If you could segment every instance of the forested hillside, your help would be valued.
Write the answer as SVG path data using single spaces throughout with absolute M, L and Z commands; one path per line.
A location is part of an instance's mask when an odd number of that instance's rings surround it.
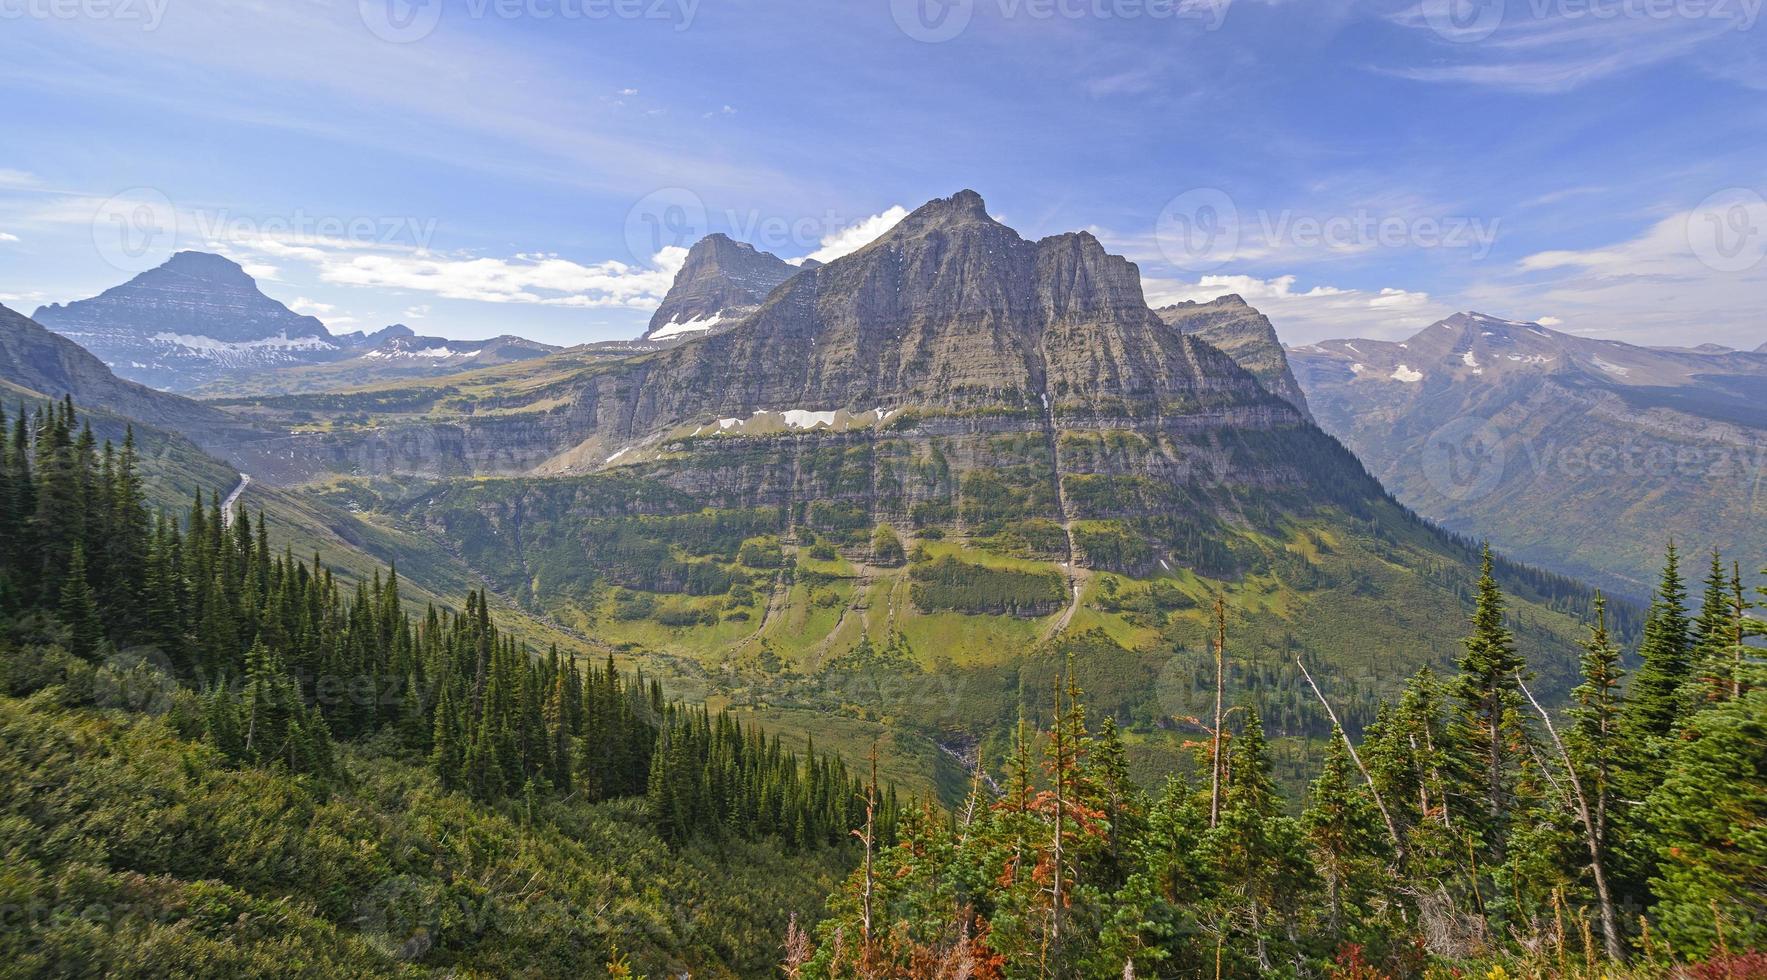
M 1570 706 L 1556 713 L 1536 701 L 1531 645 L 1515 634 L 1488 552 L 1462 654 L 1446 677 L 1424 668 L 1353 742 L 1334 726 L 1305 798 L 1284 798 L 1257 701 L 1219 698 L 1194 724 L 1187 765 L 1152 793 L 1135 781 L 1116 719 L 1091 720 L 1078 676 L 1084 641 L 1043 677 L 997 777 L 977 766 L 958 806 L 908 800 L 812 746 L 800 753 L 728 714 L 671 703 L 654 679 L 529 648 L 499 631 L 480 592 L 458 609 L 407 610 L 393 570 L 345 588 L 324 564 L 270 548 L 264 519 L 199 500 L 178 520 L 143 504 L 133 443 L 100 446 L 67 401 L 9 420 L 0 473 L 0 774 L 10 788 L 0 824 L 8 921 L 0 949 L 13 973 L 390 975 L 450 970 L 473 974 L 824 976 L 1165 976 L 1662 975 L 1692 962 L 1699 977 L 1755 977 L 1763 965 L 1767 798 L 1767 672 L 1740 567 L 1713 554 L 1694 613 L 1672 548 L 1644 630 L 1637 669 L 1625 670 L 1601 600 L 1594 603 Z M 1219 602 L 1209 649 L 1222 679 L 1237 654 Z M 1323 712 L 1334 713 L 1300 660 L 1296 666 Z M 1003 602 L 1014 587 L 996 584 L 974 598 Z M 943 589 L 945 559 L 920 584 Z
M 469 593 L 464 609 L 406 610 L 394 571 L 346 589 L 322 563 L 271 550 L 264 519 L 198 499 L 181 521 L 144 505 L 132 441 L 100 449 L 68 401 L 13 420 L 0 471 L 0 677 L 6 692 L 7 849 L 18 861 L 7 906 L 27 911 L 5 941 L 30 972 L 78 961 L 121 973 L 181 972 L 216 956 L 240 970 L 296 971 L 391 972 L 404 960 L 487 971 L 583 972 L 632 956 L 650 968 L 750 971 L 793 911 L 813 918 L 829 876 L 853 857 L 848 831 L 860 821 L 866 795 L 893 815 L 893 791 L 848 774 L 840 759 L 795 750 L 731 717 L 672 704 L 655 681 L 532 651 L 496 629 L 482 594 Z M 779 898 L 758 916 L 741 908 L 755 896 L 712 888 L 705 866 L 738 855 L 755 891 Z M 100 927 L 66 922 L 65 909 L 95 904 L 115 909 Z M 528 943 L 532 912 L 547 923 L 544 944 Z M 360 916 L 393 916 L 394 924 L 363 930 Z M 704 903 L 705 920 L 680 910 Z

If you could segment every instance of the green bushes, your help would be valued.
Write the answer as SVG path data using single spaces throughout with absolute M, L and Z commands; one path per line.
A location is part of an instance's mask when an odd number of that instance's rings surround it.
M 972 614 L 1003 614 L 1028 617 L 1047 615 L 1061 608 L 1066 599 L 1061 576 L 1053 571 L 1023 571 L 993 568 L 967 563 L 948 555 L 931 562 L 915 564 L 911 569 L 911 597 L 916 606 L 926 611 L 949 610 Z

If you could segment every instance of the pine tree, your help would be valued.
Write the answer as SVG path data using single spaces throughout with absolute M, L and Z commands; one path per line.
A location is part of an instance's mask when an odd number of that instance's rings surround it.
M 1667 756 L 1665 777 L 1652 792 L 1644 809 L 1648 830 L 1644 836 L 1657 855 L 1656 873 L 1649 884 L 1656 899 L 1651 915 L 1662 935 L 1683 955 L 1718 948 L 1720 940 L 1733 951 L 1767 947 L 1767 841 L 1767 689 L 1757 688 L 1698 712 L 1688 723 L 1685 736 Z
M 1263 729 L 1257 711 L 1246 711 L 1247 719 L 1227 758 L 1221 820 L 1207 832 L 1202 845 L 1218 888 L 1211 900 L 1218 908 L 1215 926 L 1224 948 L 1239 962 L 1232 973 L 1271 973 L 1278 963 L 1277 945 L 1290 947 L 1282 962 L 1292 961 L 1299 953 L 1293 942 L 1298 933 L 1297 917 L 1316 883 L 1298 822 L 1284 813 L 1274 785 Z
M 1502 862 L 1504 839 L 1514 803 L 1514 785 L 1527 734 L 1520 728 L 1517 677 L 1525 665 L 1504 622 L 1504 597 L 1494 578 L 1492 556 L 1488 545 L 1484 550 L 1472 626 L 1450 690 L 1456 705 L 1450 732 L 1455 767 L 1461 779 L 1461 794 L 1469 805 L 1462 808 L 1482 837 L 1489 864 Z
M 1609 816 L 1619 769 L 1627 755 L 1619 725 L 1625 709 L 1619 651 L 1608 632 L 1605 597 L 1598 591 L 1594 598 L 1595 622 L 1591 625 L 1589 637 L 1584 640 L 1580 668 L 1582 682 L 1572 693 L 1572 728 L 1567 737 L 1567 747 L 1588 794 L 1594 835 L 1604 851 L 1611 845 Z
M 68 626 L 71 652 L 84 659 L 93 659 L 105 637 L 95 593 L 88 581 L 84 547 L 77 542 L 73 547 L 60 592 L 59 610 L 62 621 Z
M 1685 610 L 1686 592 L 1681 578 L 1677 552 L 1672 541 L 1668 546 L 1661 581 L 1652 602 L 1639 652 L 1641 663 L 1634 675 L 1627 695 L 1628 707 L 1625 722 L 1633 747 L 1651 759 L 1660 754 L 1657 742 L 1672 735 L 1685 713 L 1681 687 L 1689 680 L 1692 666 L 1688 620 Z
M 1325 884 L 1327 931 L 1333 950 L 1352 937 L 1352 926 L 1366 918 L 1383 883 L 1388 842 L 1371 799 L 1354 773 L 1344 734 L 1334 726 L 1322 772 L 1312 785 L 1302 821 L 1313 862 Z

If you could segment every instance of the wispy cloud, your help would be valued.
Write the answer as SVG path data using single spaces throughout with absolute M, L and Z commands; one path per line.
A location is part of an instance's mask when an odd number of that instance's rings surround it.
M 1428 64 L 1372 66 L 1378 72 L 1423 82 L 1474 86 L 1532 94 L 1563 93 L 1609 77 L 1681 58 L 1709 45 L 1734 43 L 1739 35 L 1754 25 L 1760 10 L 1759 0 L 1739 0 L 1725 4 L 1688 0 L 1648 3 L 1620 0 L 1608 4 L 1567 3 L 1562 0 L 1514 0 L 1471 6 L 1460 0 L 1424 0 L 1393 15 L 1389 20 L 1435 42 Z
M 1242 275 L 1209 275 L 1195 281 L 1143 279 L 1143 288 L 1150 305 L 1158 306 L 1185 301 L 1205 302 L 1229 294 L 1237 294 L 1269 317 L 1285 343 L 1306 343 L 1335 337 L 1369 337 L 1382 339 L 1407 336 L 1454 311 L 1425 293 L 1392 287 L 1371 291 L 1320 284 L 1304 289 L 1296 289 L 1297 276 L 1287 275 L 1266 279 Z
M 881 236 L 907 216 L 908 210 L 900 205 L 894 205 L 880 213 L 864 218 L 842 227 L 822 237 L 816 250 L 802 258 L 791 260 L 795 265 L 807 259 L 825 263 L 857 250 Z

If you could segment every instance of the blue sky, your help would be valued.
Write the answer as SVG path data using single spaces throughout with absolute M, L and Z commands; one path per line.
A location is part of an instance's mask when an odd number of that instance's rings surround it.
M 903 209 L 968 186 L 1028 238 L 1084 227 L 1139 263 L 1152 302 L 1238 291 L 1272 316 L 1285 340 L 1404 335 L 1462 308 L 1644 343 L 1761 345 L 1767 329 L 1767 34 L 1758 0 L 395 0 L 0 0 L 0 301 L 23 310 L 93 294 L 185 247 L 225 251 L 260 276 L 264 290 L 344 332 L 403 321 L 423 332 L 465 338 L 512 332 L 560 343 L 636 336 L 695 236 L 720 230 L 788 257 L 833 255 L 861 244 Z

